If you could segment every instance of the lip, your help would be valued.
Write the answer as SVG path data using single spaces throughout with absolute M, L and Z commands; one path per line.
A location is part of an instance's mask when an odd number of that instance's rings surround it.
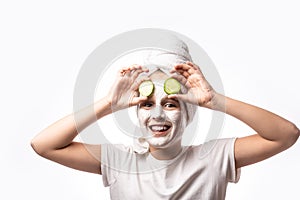
M 152 124 L 154 125 L 149 125 L 148 128 L 152 133 L 153 136 L 156 137 L 163 137 L 167 135 L 171 132 L 172 126 L 168 124 Z M 159 130 L 160 129 L 162 130 Z M 167 130 L 164 130 L 165 129 Z
M 163 137 L 168 135 L 169 131 L 166 131 L 162 132 L 152 132 L 154 137 Z

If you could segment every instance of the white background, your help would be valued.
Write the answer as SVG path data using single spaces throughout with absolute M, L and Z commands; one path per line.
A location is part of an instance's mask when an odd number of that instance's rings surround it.
M 225 88 L 225 92 L 228 96 L 254 104 L 272 111 L 292 121 L 299 127 L 300 100 L 298 75 L 300 63 L 299 56 L 300 49 L 299 6 L 297 0 L 275 1 L 254 0 L 250 1 L 180 1 L 175 0 L 129 1 L 33 1 L 18 1 L 13 0 L 0 2 L 0 52 L 1 130 L 0 199 L 48 199 L 82 199 L 95 200 L 109 198 L 108 189 L 103 187 L 101 177 L 67 168 L 39 157 L 30 147 L 30 140 L 41 130 L 62 117 L 72 112 L 73 100 L 73 91 L 76 78 L 82 64 L 87 57 L 98 45 L 115 35 L 130 30 L 140 28 L 161 28 L 173 30 L 187 36 L 203 47 L 215 64 L 221 76 Z M 300 146 L 299 141 L 290 149 L 272 158 L 257 164 L 243 168 L 240 183 L 228 185 L 227 200 L 299 199 L 300 161 Z M 250 128 L 227 116 L 222 137 L 242 136 L 254 133 Z

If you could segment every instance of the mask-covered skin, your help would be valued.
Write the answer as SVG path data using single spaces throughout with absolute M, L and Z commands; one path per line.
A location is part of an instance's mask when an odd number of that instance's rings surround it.
M 181 148 L 181 140 L 183 132 L 187 122 L 186 115 L 184 110 L 185 106 L 180 102 L 175 99 L 170 99 L 164 91 L 163 85 L 165 80 L 169 78 L 166 74 L 159 70 L 151 74 L 150 78 L 155 86 L 154 94 L 145 101 L 138 106 L 138 112 L 137 112 L 144 139 L 147 141 L 150 147 L 150 150 L 165 149 L 173 146 L 177 148 Z

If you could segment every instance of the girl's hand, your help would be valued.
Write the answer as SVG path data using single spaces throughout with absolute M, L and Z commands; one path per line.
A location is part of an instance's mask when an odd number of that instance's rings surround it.
M 107 96 L 107 100 L 111 106 L 114 112 L 123 109 L 136 105 L 137 105 L 148 98 L 147 97 L 139 96 L 138 92 L 138 88 L 141 82 L 142 82 L 149 79 L 148 77 L 138 78 L 140 74 L 144 72 L 148 72 L 149 70 L 139 65 L 130 65 L 132 66 L 122 68 L 117 75 L 117 77 L 108 95 Z
M 169 98 L 176 98 L 185 102 L 193 104 L 212 109 L 215 108 L 217 94 L 212 87 L 207 81 L 201 71 L 199 67 L 191 62 L 187 62 L 187 63 L 175 65 L 173 69 L 169 72 L 174 73 L 178 73 L 172 77 L 178 80 L 181 84 L 185 86 L 188 90 L 186 94 L 179 94 L 169 95 Z

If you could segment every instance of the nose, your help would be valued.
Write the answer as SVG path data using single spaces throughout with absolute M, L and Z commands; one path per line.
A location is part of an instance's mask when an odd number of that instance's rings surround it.
M 159 121 L 160 120 L 165 120 L 166 115 L 165 114 L 163 109 L 161 105 L 156 105 L 151 111 L 151 117 L 154 119 Z

